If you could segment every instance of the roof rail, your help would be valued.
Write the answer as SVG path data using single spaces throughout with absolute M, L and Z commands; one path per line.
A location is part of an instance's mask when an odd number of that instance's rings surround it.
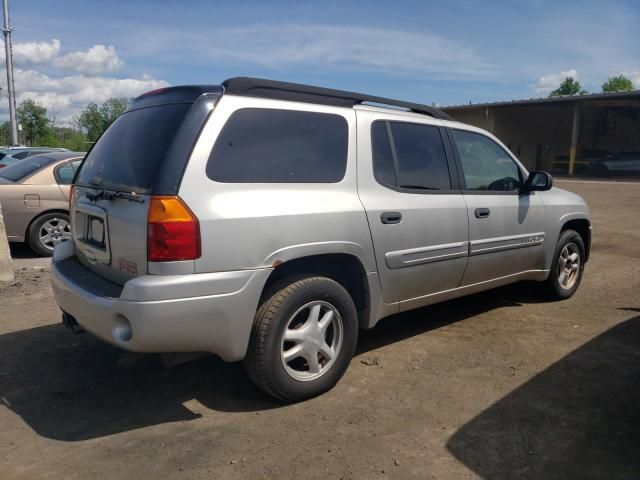
M 293 83 L 246 77 L 234 77 L 221 82 L 227 93 L 239 95 L 263 98 L 304 102 L 335 106 L 349 107 L 366 102 L 405 108 L 416 113 L 425 114 L 437 119 L 448 120 L 454 120 L 448 114 L 436 108 L 425 105 L 358 93 L 331 89 Z

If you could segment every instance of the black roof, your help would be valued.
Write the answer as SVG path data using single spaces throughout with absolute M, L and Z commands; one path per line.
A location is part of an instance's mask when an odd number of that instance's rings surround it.
M 358 93 L 287 82 L 247 77 L 235 77 L 226 80 L 220 85 L 194 85 L 167 87 L 144 93 L 133 100 L 128 110 L 133 110 L 150 106 L 171 103 L 193 102 L 203 94 L 210 94 L 219 95 L 225 93 L 242 96 L 303 102 L 334 106 L 349 107 L 359 104 L 368 103 L 385 105 L 404 108 L 416 113 L 425 114 L 438 119 L 453 120 L 448 114 L 436 108 L 421 104 Z
M 128 107 L 127 111 L 164 104 L 179 103 L 188 103 L 193 102 L 203 94 L 214 94 L 219 95 L 223 93 L 223 87 L 220 85 L 185 85 L 183 86 L 177 86 L 165 87 L 146 92 L 135 98 Z
M 246 77 L 236 77 L 225 80 L 222 84 L 226 93 L 238 95 L 272 99 L 295 101 L 335 106 L 351 107 L 357 104 L 368 103 L 373 103 L 405 108 L 414 112 L 431 116 L 438 119 L 453 120 L 448 114 L 436 108 L 420 104 L 352 92 L 325 88 L 301 84 Z

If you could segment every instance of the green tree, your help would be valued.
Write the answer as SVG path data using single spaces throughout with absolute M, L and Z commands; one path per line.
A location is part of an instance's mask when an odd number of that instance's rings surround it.
M 48 134 L 49 122 L 47 118 L 47 109 L 30 99 L 23 100 L 17 110 L 17 117 L 18 121 L 22 126 L 22 134 L 26 144 L 33 145 L 39 142 Z
M 82 111 L 77 119 L 78 125 L 85 131 L 89 141 L 95 141 L 100 136 L 104 129 L 104 123 L 98 105 L 91 101 L 83 111 Z
M 99 106 L 91 101 L 83 111 L 82 111 L 77 119 L 78 124 L 86 133 L 88 141 L 95 142 L 98 138 L 113 122 L 120 115 L 124 112 L 130 103 L 130 99 L 125 97 L 110 98 Z
M 619 75 L 610 77 L 607 81 L 602 84 L 602 92 L 620 92 L 631 91 L 634 89 L 632 81 L 624 75 Z
M 10 129 L 11 131 L 10 122 L 6 121 L 0 124 L 0 145 L 6 146 L 10 145 L 11 140 L 10 139 Z
M 59 147 L 66 148 L 73 151 L 86 151 L 90 145 L 84 133 L 76 129 L 68 127 L 61 126 L 59 127 L 50 127 L 48 130 L 47 135 L 43 138 L 42 143 L 47 146 L 54 147 Z
M 560 85 L 557 89 L 552 91 L 549 95 L 549 97 L 554 97 L 570 95 L 582 95 L 588 93 L 587 91 L 582 88 L 579 82 L 575 80 L 571 77 L 566 77 L 564 81 Z

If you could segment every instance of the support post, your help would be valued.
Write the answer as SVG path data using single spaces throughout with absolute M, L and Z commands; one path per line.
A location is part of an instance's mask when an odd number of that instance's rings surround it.
M 2 213 L 1 204 L 0 206 L 0 285 L 5 282 L 12 282 L 14 279 L 14 274 L 12 262 L 4 223 Z
M 11 131 L 11 146 L 18 146 L 18 136 L 16 112 L 15 87 L 14 83 L 12 57 L 12 49 L 11 32 L 9 20 L 8 0 L 3 0 L 4 25 L 3 30 L 5 45 L 6 62 L 7 82 Z
M 572 129 L 571 142 L 569 163 L 568 170 L 568 175 L 574 175 L 577 147 L 579 135 L 580 113 L 579 102 L 576 101 L 574 104 L 573 117 Z

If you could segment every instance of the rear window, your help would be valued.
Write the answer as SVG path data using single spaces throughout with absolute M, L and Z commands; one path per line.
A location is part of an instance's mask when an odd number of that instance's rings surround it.
M 287 110 L 247 108 L 236 111 L 229 119 L 222 130 L 212 150 L 207 166 L 207 176 L 214 181 L 230 183 L 336 183 L 343 179 L 346 169 L 348 142 L 348 128 L 346 120 L 340 115 Z
M 450 172 L 442 138 L 438 127 L 428 125 L 397 122 L 389 122 L 377 121 L 372 126 L 372 142 L 374 173 L 376 180 L 383 185 L 405 189 L 426 190 L 439 190 L 446 191 L 451 190 Z
M 20 181 L 38 170 L 54 161 L 54 159 L 42 156 L 33 156 L 28 158 L 11 164 L 0 170 L 0 177 L 15 182 Z
M 157 173 L 172 140 L 191 106 L 190 102 L 149 107 L 124 113 L 114 122 L 100 138 L 88 155 L 80 171 L 76 183 L 86 186 L 95 186 L 106 189 L 147 194 L 151 192 Z

